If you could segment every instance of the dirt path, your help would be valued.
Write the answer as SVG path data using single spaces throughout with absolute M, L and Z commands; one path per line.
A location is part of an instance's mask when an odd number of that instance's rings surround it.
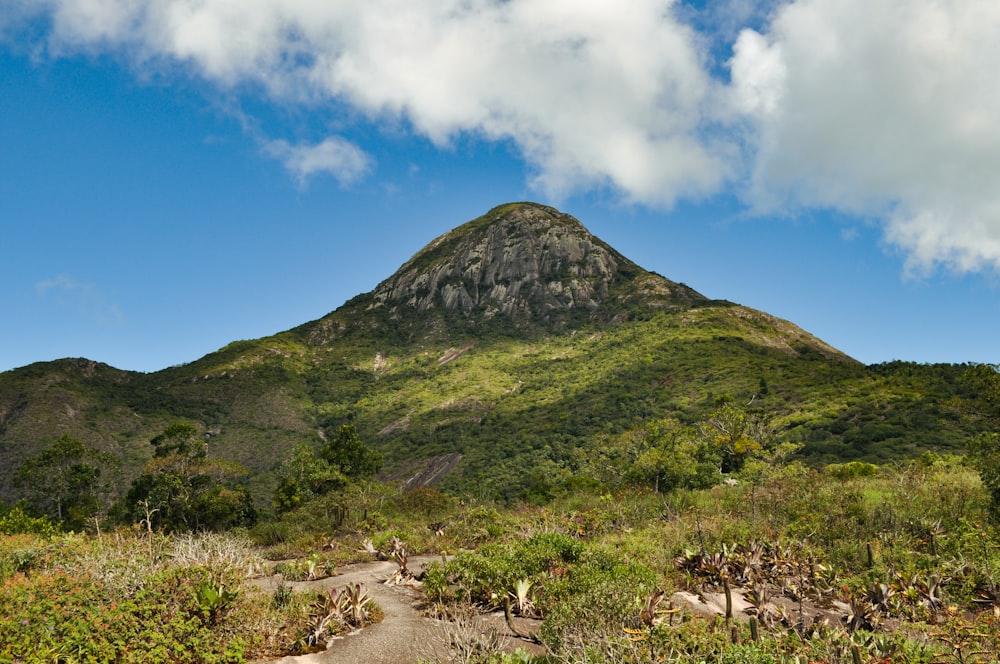
M 315 581 L 287 582 L 296 591 L 323 592 L 331 588 L 342 588 L 350 583 L 361 583 L 385 613 L 382 622 L 331 640 L 325 651 L 301 656 L 289 656 L 275 660 L 257 660 L 251 664 L 414 664 L 420 661 L 449 662 L 448 634 L 456 635 L 456 628 L 424 616 L 421 609 L 424 599 L 422 591 L 406 586 L 390 586 L 383 583 L 397 571 L 397 565 L 392 560 L 345 566 L 336 576 Z M 501 613 L 477 616 L 475 622 L 464 626 L 463 638 L 476 640 L 476 636 L 488 633 L 500 634 L 504 643 L 503 650 L 511 651 L 519 647 L 537 656 L 546 652 L 542 646 L 519 638 L 511 632 Z M 711 617 L 725 614 L 725 598 L 723 594 L 706 592 L 701 596 L 679 591 L 672 596 L 673 603 L 694 614 Z M 806 605 L 806 615 L 814 620 L 819 617 L 836 622 L 850 610 L 846 604 L 835 601 L 828 610 Z M 733 610 L 737 619 L 747 619 L 745 609 L 750 606 L 745 597 L 745 589 L 733 589 Z M 440 559 L 435 556 L 413 556 L 408 559 L 408 568 L 418 575 L 429 562 Z M 513 620 L 521 633 L 536 633 L 542 621 L 517 617 Z M 781 597 L 767 604 L 774 611 L 779 605 L 790 615 L 802 608 Z M 271 592 L 282 580 L 279 575 L 255 580 L 256 585 Z
M 350 583 L 361 583 L 385 613 L 382 622 L 331 640 L 325 651 L 301 656 L 288 656 L 278 660 L 259 660 L 257 664 L 416 664 L 419 660 L 434 661 L 448 661 L 445 643 L 447 631 L 440 622 L 425 617 L 419 608 L 423 601 L 423 592 L 407 586 L 388 586 L 384 583 L 398 568 L 392 560 L 346 566 L 335 576 L 315 581 L 288 582 L 295 591 L 322 592 L 332 587 L 341 588 Z M 479 617 L 478 628 L 499 632 L 507 643 L 507 649 L 524 648 L 538 655 L 542 650 L 539 646 L 519 639 L 510 632 L 501 614 Z M 408 568 L 418 575 L 435 556 L 411 556 L 408 561 Z M 282 579 L 279 575 L 255 581 L 263 590 L 273 590 Z M 536 631 L 540 621 L 516 618 L 519 629 L 524 632 Z
M 353 664 L 363 662 L 373 664 L 415 664 L 420 659 L 430 659 L 443 653 L 435 652 L 433 636 L 436 623 L 422 615 L 417 606 L 423 598 L 421 592 L 405 586 L 388 586 L 384 583 L 398 568 L 392 560 L 346 566 L 335 576 L 311 582 L 289 582 L 295 591 L 322 591 L 334 587 L 341 588 L 350 583 L 361 583 L 385 614 L 382 622 L 331 640 L 326 651 L 300 656 L 290 656 L 271 661 L 283 664 Z M 408 567 L 417 573 L 434 557 L 411 557 Z M 273 589 L 280 581 L 278 576 L 258 580 L 258 585 L 267 590 Z

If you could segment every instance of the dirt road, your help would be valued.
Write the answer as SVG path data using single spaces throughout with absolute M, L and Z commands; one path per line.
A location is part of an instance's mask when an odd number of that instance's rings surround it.
M 431 659 L 442 654 L 435 651 L 433 635 L 436 628 L 434 621 L 424 617 L 416 607 L 423 598 L 420 592 L 405 586 L 388 586 L 384 583 L 398 568 L 392 560 L 344 566 L 335 576 L 315 581 L 289 582 L 295 591 L 311 591 L 322 592 L 333 587 L 341 588 L 350 583 L 361 583 L 384 612 L 384 619 L 380 623 L 368 626 L 349 635 L 332 640 L 326 651 L 300 656 L 290 656 L 274 661 L 283 664 L 359 664 L 415 664 L 420 659 Z M 433 557 L 412 557 L 407 566 L 418 573 Z M 258 584 L 266 590 L 273 589 L 280 581 L 280 576 L 259 580 Z

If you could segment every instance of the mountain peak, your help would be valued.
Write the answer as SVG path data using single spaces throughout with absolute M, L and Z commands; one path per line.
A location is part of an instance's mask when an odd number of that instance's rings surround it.
M 625 319 L 637 308 L 685 308 L 707 299 L 691 289 L 646 271 L 591 234 L 577 219 L 552 207 L 531 203 L 511 203 L 499 206 L 435 239 L 374 290 L 372 307 L 388 309 L 394 316 L 409 312 L 456 314 L 475 324 L 493 320 L 511 321 L 518 327 L 560 327 L 590 318 L 604 320 Z

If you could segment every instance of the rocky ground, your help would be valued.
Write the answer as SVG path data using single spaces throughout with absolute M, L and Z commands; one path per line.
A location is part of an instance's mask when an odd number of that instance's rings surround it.
M 344 566 L 336 575 L 314 581 L 290 582 L 293 590 L 325 592 L 331 588 L 341 588 L 350 583 L 362 583 L 385 614 L 381 622 L 329 641 L 325 651 L 271 661 L 275 664 L 358 664 L 415 664 L 419 661 L 447 661 L 453 649 L 461 648 L 478 640 L 488 640 L 512 651 L 518 648 L 540 653 L 540 647 L 517 637 L 507 627 L 502 614 L 462 618 L 448 621 L 430 617 L 422 592 L 410 585 L 385 584 L 399 568 L 395 562 L 390 560 Z M 410 557 L 408 567 L 417 575 L 434 557 Z M 282 580 L 280 575 L 258 579 L 256 583 L 264 590 L 273 590 Z M 518 630 L 525 632 L 536 630 L 538 622 L 518 619 Z M 253 664 L 266 664 L 261 660 Z

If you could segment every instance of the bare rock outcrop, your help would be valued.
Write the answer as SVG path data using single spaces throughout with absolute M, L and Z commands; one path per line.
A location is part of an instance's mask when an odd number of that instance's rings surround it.
M 435 309 L 460 312 L 469 318 L 485 320 L 503 316 L 522 321 L 552 322 L 568 311 L 596 312 L 610 304 L 624 304 L 625 294 L 614 292 L 624 287 L 651 306 L 686 306 L 706 299 L 694 290 L 643 270 L 590 233 L 578 220 L 553 208 L 531 203 L 506 204 L 437 238 L 374 290 L 372 306 L 396 312 L 405 309 L 427 312 Z

